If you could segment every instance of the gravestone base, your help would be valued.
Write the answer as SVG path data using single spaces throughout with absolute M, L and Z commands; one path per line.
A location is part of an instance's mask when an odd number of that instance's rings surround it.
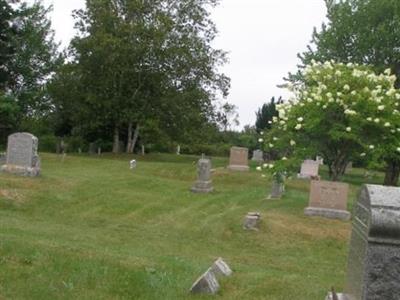
M 249 166 L 239 165 L 229 165 L 228 168 L 230 170 L 235 171 L 239 171 L 246 172 L 250 170 Z
M 194 185 L 191 189 L 192 192 L 197 193 L 209 193 L 213 191 L 214 189 L 212 185 L 212 181 L 198 181 L 200 180 L 196 181 Z
M 35 177 L 40 175 L 40 168 L 36 167 L 25 167 L 14 165 L 3 165 L 2 167 L 1 165 L 0 171 L 4 173 L 8 173 L 22 176 L 31 177 Z
M 312 207 L 308 207 L 304 209 L 304 214 L 308 216 L 318 216 L 332 219 L 349 220 L 350 220 L 351 216 L 351 215 L 348 211 L 342 210 L 323 208 Z
M 337 300 L 350 300 L 346 295 L 341 293 L 337 293 Z M 330 291 L 325 299 L 326 300 L 334 300 L 333 296 L 331 292 Z

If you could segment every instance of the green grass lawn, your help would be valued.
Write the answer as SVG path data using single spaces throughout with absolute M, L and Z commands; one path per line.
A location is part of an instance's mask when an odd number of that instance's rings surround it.
M 196 157 L 168 155 L 152 155 L 137 157 L 138 167 L 132 172 L 129 168 L 130 156 L 68 156 L 64 162 L 56 155 L 42 154 L 42 177 L 31 179 L 0 174 L 0 299 L 256 299 L 323 299 L 331 285 L 340 291 L 344 285 L 349 236 L 351 227 L 349 222 L 306 217 L 302 212 L 308 201 L 308 181 L 291 180 L 287 185 L 287 193 L 282 200 L 266 200 L 269 183 L 253 169 L 248 173 L 234 173 L 224 169 L 227 159 L 213 159 L 215 192 L 208 195 L 193 195 L 189 190 L 196 177 Z M 234 276 L 221 280 L 221 289 L 217 296 L 193 296 L 188 293 L 191 284 L 219 257 L 223 257 L 234 271 Z M 243 218 L 248 211 L 261 211 L 263 220 L 260 232 L 247 232 L 242 229 Z M 363 179 L 361 170 L 356 169 L 346 179 L 352 186 L 349 204 L 350 209 Z

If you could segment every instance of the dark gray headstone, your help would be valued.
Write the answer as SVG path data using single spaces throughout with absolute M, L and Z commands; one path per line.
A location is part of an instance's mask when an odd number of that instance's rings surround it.
M 203 275 L 198 278 L 192 286 L 190 290 L 191 293 L 196 293 L 213 294 L 217 293 L 220 288 L 220 286 L 214 273 L 210 267 Z
M 35 176 L 39 175 L 40 171 L 40 159 L 37 152 L 38 146 L 38 139 L 33 135 L 29 133 L 16 133 L 9 136 L 8 139 L 6 161 L 6 165 L 2 166 L 1 170 L 5 172 L 14 173 L 19 175 L 30 176 Z
M 354 216 L 348 263 L 347 281 L 345 293 L 347 299 L 352 300 L 400 299 L 400 188 L 390 187 L 386 187 L 375 185 L 365 185 L 362 189 L 354 209 Z
M 191 189 L 192 192 L 197 193 L 209 193 L 213 191 L 213 189 L 211 177 L 211 159 L 201 158 L 198 162 L 198 178 L 194 185 Z

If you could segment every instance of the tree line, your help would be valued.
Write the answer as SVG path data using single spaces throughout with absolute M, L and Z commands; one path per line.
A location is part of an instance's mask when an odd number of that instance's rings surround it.
M 0 131 L 2 144 L 10 132 L 21 130 L 31 131 L 41 137 L 42 145 L 52 144 L 56 137 L 65 137 L 73 145 L 95 142 L 114 152 L 125 151 L 132 154 L 140 139 L 141 144 L 210 144 L 221 141 L 221 135 L 228 130 L 231 118 L 235 113 L 235 106 L 220 101 L 227 96 L 231 80 L 218 69 L 227 62 L 227 54 L 222 50 L 213 48 L 212 43 L 218 31 L 210 16 L 210 11 L 218 4 L 218 0 L 87 0 L 85 8 L 74 12 L 76 34 L 65 51 L 61 52 L 55 41 L 48 14 L 51 10 L 38 1 L 31 5 L 19 0 L 12 1 L 0 0 L 1 15 L 0 34 L 1 51 L 0 62 Z

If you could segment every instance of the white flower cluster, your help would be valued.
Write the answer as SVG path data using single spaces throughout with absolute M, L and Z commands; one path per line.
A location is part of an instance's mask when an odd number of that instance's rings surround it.
M 351 63 L 345 64 L 341 63 L 337 63 L 333 60 L 323 63 L 313 60 L 310 65 L 306 66 L 303 72 L 304 77 L 312 82 L 310 86 L 304 85 L 289 85 L 295 96 L 285 103 L 277 105 L 277 109 L 279 113 L 279 118 L 274 119 L 274 123 L 277 123 L 281 129 L 286 130 L 288 126 L 288 119 L 295 117 L 289 113 L 295 107 L 300 107 L 300 112 L 310 105 L 326 110 L 331 106 L 337 111 L 337 108 L 342 109 L 343 113 L 349 118 L 357 117 L 360 109 L 364 109 L 360 102 L 367 98 L 370 103 L 371 107 L 376 109 L 367 120 L 372 121 L 392 131 L 394 130 L 392 124 L 385 120 L 384 114 L 392 113 L 396 115 L 400 115 L 399 109 L 393 110 L 393 105 L 400 106 L 400 93 L 393 87 L 397 77 L 392 75 L 390 69 L 385 70 L 384 74 L 377 74 L 365 66 Z M 304 125 L 305 116 L 297 116 L 292 128 L 298 131 L 304 129 Z M 346 127 L 346 132 L 352 132 L 352 127 Z

